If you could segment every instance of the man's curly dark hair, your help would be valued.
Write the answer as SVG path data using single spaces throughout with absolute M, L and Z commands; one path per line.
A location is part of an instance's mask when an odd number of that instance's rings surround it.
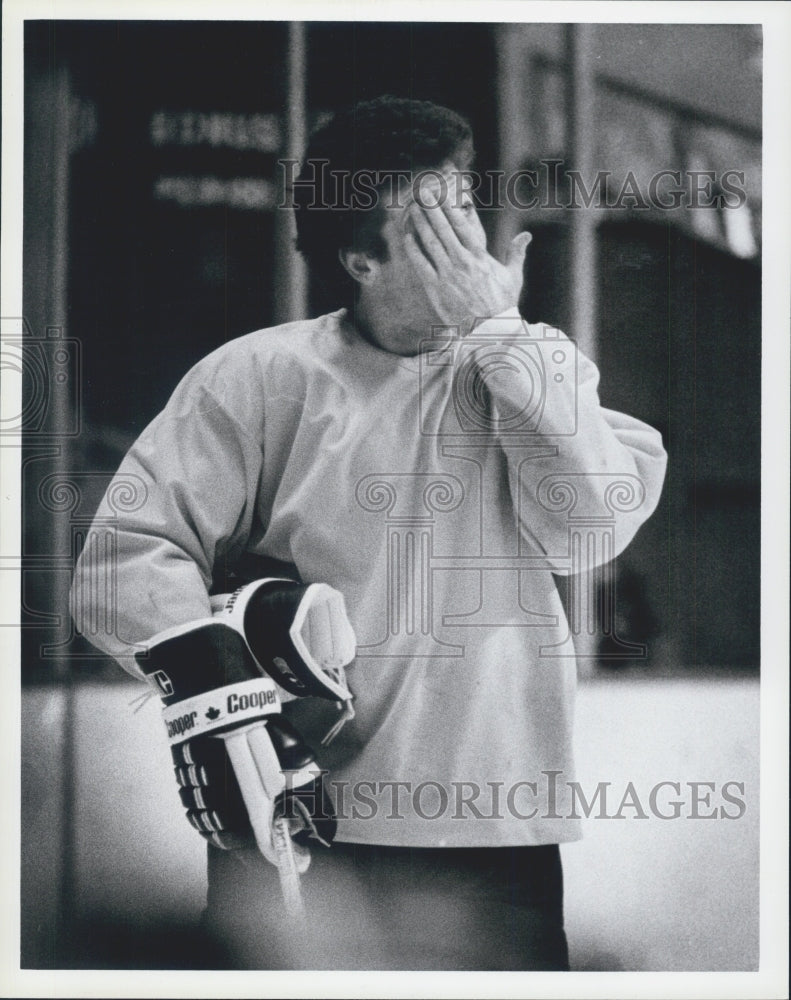
M 338 202 L 336 177 L 350 177 L 362 171 L 381 173 L 435 169 L 452 160 L 459 169 L 468 169 L 474 157 L 470 124 L 458 113 L 431 102 L 384 95 L 373 100 L 361 102 L 336 114 L 311 136 L 298 179 L 293 189 L 297 234 L 297 246 L 322 284 L 338 298 L 340 304 L 350 304 L 354 297 L 355 284 L 338 261 L 338 251 L 342 248 L 365 249 L 380 259 L 386 259 L 386 247 L 380 233 L 383 217 L 380 203 L 371 208 L 355 207 L 347 197 Z

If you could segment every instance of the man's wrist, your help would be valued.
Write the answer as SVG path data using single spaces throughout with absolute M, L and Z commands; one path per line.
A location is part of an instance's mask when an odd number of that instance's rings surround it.
M 471 332 L 494 339 L 500 339 L 500 337 L 510 337 L 521 332 L 527 333 L 527 325 L 520 315 L 518 306 L 513 306 L 491 317 L 478 317 L 473 322 Z

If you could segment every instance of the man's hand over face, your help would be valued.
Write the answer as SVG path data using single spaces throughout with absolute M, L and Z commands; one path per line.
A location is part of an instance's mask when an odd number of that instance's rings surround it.
M 462 337 L 470 332 L 476 319 L 493 317 L 517 305 L 521 288 L 524 257 L 532 236 L 524 231 L 516 236 L 511 245 L 505 266 L 487 252 L 484 232 L 472 206 L 465 209 L 452 206 L 448 197 L 439 205 L 432 191 L 424 191 L 421 200 L 424 207 L 416 201 L 409 207 L 405 240 L 407 256 L 418 276 L 434 314 L 434 324 L 439 325 L 458 326 Z

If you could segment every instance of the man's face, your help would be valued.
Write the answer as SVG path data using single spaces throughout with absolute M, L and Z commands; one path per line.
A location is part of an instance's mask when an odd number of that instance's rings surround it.
M 415 183 L 404 186 L 394 206 L 387 205 L 381 235 L 388 252 L 386 260 L 377 261 L 376 280 L 368 291 L 377 297 L 379 303 L 388 307 L 398 319 L 400 343 L 399 353 L 416 353 L 420 348 L 420 343 L 432 336 L 433 310 L 426 296 L 424 282 L 407 255 L 405 241 L 409 232 L 422 245 L 415 224 L 415 213 L 422 213 L 427 221 L 431 223 L 431 213 L 444 212 L 449 216 L 453 215 L 467 228 L 471 241 L 482 250 L 486 250 L 486 237 L 472 198 L 470 180 L 466 179 L 454 163 L 450 162 L 438 170 L 416 175 Z

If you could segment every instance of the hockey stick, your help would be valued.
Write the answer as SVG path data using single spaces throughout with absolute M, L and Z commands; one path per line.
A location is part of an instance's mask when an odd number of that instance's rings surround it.
M 283 789 L 283 778 L 279 763 L 264 722 L 258 722 L 219 736 L 224 740 L 248 813 L 258 847 L 264 857 L 277 867 L 286 912 L 290 919 L 301 925 L 305 918 L 298 876 L 308 868 L 310 856 L 307 850 L 297 854 L 285 816 L 275 817 L 273 808 L 276 797 Z

